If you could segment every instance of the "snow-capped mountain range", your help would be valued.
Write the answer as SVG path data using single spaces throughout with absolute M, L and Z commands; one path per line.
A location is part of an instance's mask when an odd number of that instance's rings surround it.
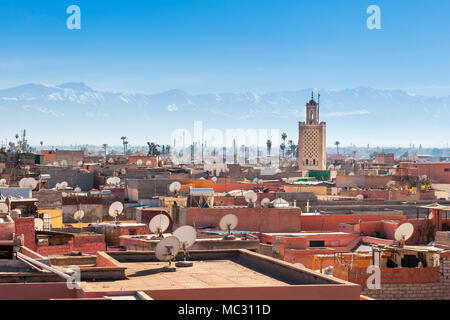
M 26 129 L 36 141 L 45 140 L 51 143 L 109 143 L 118 142 L 121 135 L 129 136 L 130 144 L 153 140 L 169 144 L 171 132 L 178 128 L 186 128 L 192 132 L 194 120 L 202 120 L 204 128 L 215 128 L 222 130 L 233 128 L 277 129 L 288 134 L 288 139 L 297 140 L 297 123 L 304 120 L 304 105 L 311 97 L 311 88 L 293 91 L 261 93 L 225 93 L 191 94 L 179 89 L 153 94 L 121 93 L 97 91 L 82 83 L 71 82 L 56 86 L 49 86 L 38 84 L 28 84 L 0 90 L 0 114 L 2 119 L 0 127 L 0 138 L 11 137 L 21 129 Z M 429 97 L 419 96 L 400 90 L 386 90 L 367 88 L 356 88 L 341 90 L 320 90 L 320 119 L 327 122 L 328 145 L 332 145 L 335 140 L 362 145 L 371 144 L 407 145 L 412 142 L 417 144 L 442 146 L 450 140 L 450 97 Z

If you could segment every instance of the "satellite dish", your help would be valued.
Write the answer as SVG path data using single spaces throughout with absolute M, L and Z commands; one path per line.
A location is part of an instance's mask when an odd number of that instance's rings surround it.
M 178 192 L 181 188 L 181 183 L 177 181 L 173 182 L 172 182 L 169 187 L 169 191 L 172 193 L 177 194 Z
M 364 195 L 360 194 L 359 193 L 356 197 L 356 200 L 361 201 L 364 199 Z
M 0 203 L 0 213 L 7 213 L 9 211 L 8 206 L 4 203 Z
M 54 167 L 55 166 L 59 166 L 59 164 L 56 160 L 55 162 L 53 162 Z
M 118 201 L 116 201 L 110 205 L 108 213 L 112 217 L 116 220 L 119 215 L 123 212 L 124 207 L 122 203 Z
M 155 255 L 158 260 L 163 261 L 169 261 L 169 265 L 162 268 L 162 271 L 167 272 L 171 272 L 176 271 L 176 268 L 171 266 L 171 263 L 174 257 L 175 258 L 179 251 L 181 246 L 180 240 L 176 236 L 171 236 L 159 241 L 155 249 Z
M 264 207 L 268 207 L 271 202 L 269 198 L 265 198 L 261 200 L 261 206 Z
M 250 190 L 245 195 L 245 199 L 249 205 L 249 207 L 253 207 L 257 200 L 257 195 L 254 191 Z
M 84 211 L 82 210 L 77 210 L 74 214 L 74 216 L 73 216 L 76 221 L 81 222 L 83 217 L 84 217 Z
M 63 189 L 67 189 L 68 187 L 68 183 L 65 181 L 64 181 L 60 183 L 60 188 Z
M 189 267 L 193 265 L 193 263 L 191 262 L 186 261 L 188 254 L 188 248 L 192 246 L 195 242 L 197 234 L 196 230 L 191 226 L 186 225 L 178 228 L 173 232 L 173 236 L 177 237 L 180 241 L 182 250 L 183 250 L 184 256 L 184 261 L 180 261 L 176 263 L 177 268 L 178 267 Z
M 258 178 L 254 178 L 253 181 L 254 184 L 258 184 L 259 181 Z
M 6 179 L 0 179 L 0 184 L 1 186 L 6 185 Z
M 151 166 L 151 161 L 149 160 L 147 161 L 146 162 L 146 166 Z
M 395 240 L 402 244 L 412 236 L 414 231 L 414 226 L 410 223 L 404 223 L 397 228 L 394 234 L 394 236 Z
M 29 171 L 30 170 L 30 166 L 26 165 L 28 166 L 25 166 L 25 170 Z
M 62 160 L 61 162 L 61 166 L 67 166 L 68 164 L 66 160 Z
M 106 181 L 107 186 L 108 185 L 112 185 L 112 178 L 107 178 Z
M 66 197 L 69 195 L 65 192 L 62 192 L 61 195 L 62 197 Z
M 21 215 L 21 210 L 19 209 L 12 209 L 10 213 L 12 214 Z
M 79 160 L 81 161 L 77 161 L 79 162 L 77 163 L 80 168 L 83 164 L 83 161 Z
M 231 235 L 231 230 L 232 230 L 237 227 L 238 222 L 238 218 L 233 214 L 230 214 L 223 216 L 220 221 L 219 224 L 220 229 L 224 231 L 227 231 L 227 235 L 224 238 L 224 240 L 231 240 L 235 238 Z
M 169 219 L 166 215 L 162 214 L 157 214 L 159 215 L 154 216 L 149 223 L 149 229 L 153 234 L 157 234 L 159 238 L 160 237 L 163 237 L 163 232 L 166 231 L 170 224 L 170 220 Z
M 126 174 L 126 169 L 124 168 L 121 169 L 121 174 Z
M 19 182 L 19 187 L 24 188 L 26 187 L 26 184 L 27 178 L 22 178 Z
M 305 266 L 303 264 L 299 263 L 297 263 L 293 264 L 301 268 L 305 268 Z
M 143 162 L 140 158 L 139 160 L 137 160 L 136 164 L 139 166 L 141 166 Z
M 39 218 L 35 218 L 34 220 L 35 226 L 35 230 L 39 231 L 43 231 L 44 223 L 44 221 L 43 220 Z
M 212 177 L 211 179 L 215 184 L 217 181 L 217 177 Z
M 77 193 L 80 193 L 82 191 L 80 187 L 77 187 L 73 190 Z

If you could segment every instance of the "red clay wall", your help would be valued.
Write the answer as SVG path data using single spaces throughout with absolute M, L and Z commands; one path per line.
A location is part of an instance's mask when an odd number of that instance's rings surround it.
M 231 213 L 237 216 L 239 220 L 236 230 L 248 231 L 271 232 L 296 232 L 300 231 L 300 216 L 301 210 L 298 208 L 288 208 L 284 209 L 270 208 L 235 208 L 231 209 L 223 208 L 186 208 L 186 225 L 205 226 L 213 225 L 217 227 L 219 226 L 220 219 L 227 214 Z
M 23 218 L 20 218 L 14 219 L 15 225 L 15 233 L 18 234 L 23 234 L 24 236 L 24 246 L 34 251 L 36 251 L 35 234 L 35 228 L 34 217 L 27 217 Z

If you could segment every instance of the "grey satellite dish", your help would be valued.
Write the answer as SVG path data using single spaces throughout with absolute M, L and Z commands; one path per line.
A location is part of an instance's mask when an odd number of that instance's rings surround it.
M 118 201 L 116 201 L 110 205 L 108 212 L 109 215 L 115 219 L 116 222 L 117 220 L 117 218 L 122 214 L 124 207 L 122 203 Z
M 255 207 L 255 204 L 257 200 L 257 195 L 254 191 L 250 190 L 245 195 L 245 200 L 247 201 L 248 205 L 248 207 L 252 207 L 251 208 Z
M 166 231 L 170 224 L 170 220 L 169 219 L 166 215 L 162 214 L 157 214 L 159 215 L 154 216 L 149 223 L 149 229 L 153 234 L 157 234 L 159 238 L 163 237 L 164 230 L 165 231 Z
M 394 234 L 394 236 L 395 240 L 399 242 L 400 246 L 402 246 L 406 240 L 407 240 L 413 235 L 414 231 L 414 226 L 410 223 L 404 223 L 397 228 Z
M 176 268 L 171 265 L 172 260 L 175 258 L 179 251 L 181 246 L 180 240 L 176 236 L 171 236 L 159 241 L 155 249 L 155 255 L 158 260 L 163 261 L 168 261 L 169 265 L 162 268 L 162 272 L 171 272 L 176 271 Z
M 193 263 L 186 260 L 189 254 L 188 253 L 188 248 L 192 246 L 195 242 L 197 234 L 196 229 L 191 226 L 186 225 L 178 228 L 173 232 L 173 236 L 177 237 L 180 241 L 182 250 L 183 250 L 184 256 L 184 261 L 180 261 L 176 263 L 177 268 L 178 267 L 189 267 L 193 265 Z
M 169 191 L 174 194 L 177 195 L 179 190 L 181 189 L 181 183 L 177 181 L 173 182 L 172 182 L 169 187 Z
M 224 240 L 234 240 L 235 238 L 231 235 L 231 231 L 236 228 L 236 227 L 238 223 L 238 218 L 233 214 L 228 214 L 224 216 L 220 219 L 219 225 L 220 229 L 227 232 L 227 235 L 225 235 Z
M 9 211 L 8 207 L 9 206 L 4 203 L 0 203 L 0 213 L 7 213 Z
M 269 198 L 265 198 L 261 200 L 261 206 L 264 207 L 269 207 L 269 205 L 271 202 Z
M 43 231 L 44 224 L 43 220 L 39 218 L 35 218 L 34 220 L 35 226 L 35 230 L 38 231 Z

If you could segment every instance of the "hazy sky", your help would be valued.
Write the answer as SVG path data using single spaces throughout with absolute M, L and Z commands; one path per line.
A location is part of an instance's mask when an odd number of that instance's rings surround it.
M 96 89 L 105 90 L 150 93 L 176 88 L 181 88 L 191 93 L 234 91 L 242 92 L 249 90 L 259 92 L 314 87 L 328 89 L 338 89 L 365 86 L 377 88 L 402 88 L 418 94 L 433 95 L 450 95 L 450 1 L 446 0 L 391 0 L 387 1 L 331 0 L 302 1 L 298 0 L 206 0 L 78 1 L 74 0 L 34 1 L 0 0 L 0 88 L 31 82 L 53 85 L 70 81 L 82 81 Z M 66 26 L 66 8 L 74 3 L 81 8 L 81 30 L 68 30 Z M 366 25 L 367 15 L 366 10 L 371 3 L 381 7 L 381 30 L 369 30 Z

